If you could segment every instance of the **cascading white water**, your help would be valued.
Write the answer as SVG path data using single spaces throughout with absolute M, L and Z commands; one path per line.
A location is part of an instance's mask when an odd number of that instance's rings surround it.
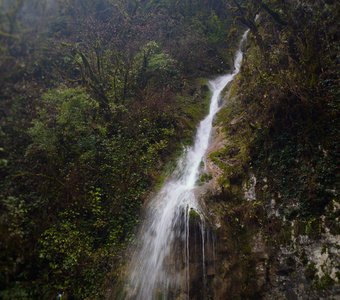
M 147 215 L 139 233 L 138 248 L 133 256 L 129 268 L 129 278 L 127 299 L 149 300 L 158 298 L 165 299 L 169 298 L 169 291 L 177 290 L 181 287 L 186 291 L 187 299 L 189 295 L 189 220 L 192 209 L 203 219 L 203 213 L 194 194 L 195 185 L 199 175 L 200 165 L 208 148 L 212 129 L 213 118 L 219 109 L 219 102 L 222 91 L 228 83 L 232 81 L 239 71 L 243 55 L 241 50 L 241 46 L 247 35 L 248 31 L 243 35 L 240 47 L 236 55 L 233 73 L 222 76 L 209 82 L 212 95 L 209 114 L 200 122 L 196 135 L 194 145 L 185 152 L 183 157 L 179 162 L 172 178 L 167 181 L 155 198 L 151 200 L 147 208 Z M 202 242 L 203 272 L 205 272 L 204 235 L 204 220 L 201 226 Z M 184 246 L 179 251 L 175 244 L 181 241 Z

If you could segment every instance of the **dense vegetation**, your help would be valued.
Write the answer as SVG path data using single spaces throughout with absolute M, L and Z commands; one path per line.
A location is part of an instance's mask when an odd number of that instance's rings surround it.
M 105 279 L 114 283 L 121 261 L 121 255 L 138 222 L 140 206 L 153 186 L 162 180 L 165 162 L 172 159 L 183 143 L 190 141 L 197 122 L 206 112 L 208 91 L 202 78 L 227 70 L 230 50 L 236 41 L 237 30 L 230 31 L 232 20 L 223 1 L 141 1 L 121 0 L 23 1 L 0 1 L 0 51 L 1 143 L 0 231 L 1 245 L 0 286 L 2 299 L 44 299 L 56 297 L 58 292 L 79 299 L 103 296 Z
M 228 260 L 231 265 L 230 269 L 221 271 L 227 278 L 231 269 L 234 279 L 229 281 L 229 296 L 237 298 L 266 297 L 270 299 L 297 297 L 315 299 L 331 297 L 335 291 L 334 285 L 339 284 L 339 274 L 337 270 L 339 233 L 339 202 L 337 191 L 339 179 L 337 174 L 339 129 L 339 33 L 337 24 L 340 8 L 338 1 L 245 1 L 238 9 L 238 18 L 251 29 L 244 61 L 240 74 L 230 89 L 228 102 L 219 115 L 217 123 L 225 135 L 226 145 L 212 154 L 211 159 L 224 171 L 218 182 L 223 188 L 221 193 L 211 198 L 216 206 L 215 211 L 225 219 L 224 226 L 228 240 Z M 244 189 L 256 188 L 256 199 L 244 199 Z M 323 255 L 327 256 L 325 260 L 320 259 Z M 299 290 L 299 284 L 305 289 Z M 321 255 L 314 255 L 318 250 Z
M 293 1 L 267 0 L 250 1 L 160 0 L 137 1 L 131 0 L 0 0 L 0 299 L 54 299 L 59 292 L 72 299 L 96 299 L 104 297 L 108 286 L 112 286 L 119 275 L 125 249 L 139 221 L 141 207 L 152 189 L 157 188 L 183 144 L 190 142 L 197 123 L 206 112 L 208 92 L 204 78 L 226 71 L 231 65 L 232 56 L 240 36 L 240 27 L 250 29 L 244 64 L 240 74 L 230 89 L 230 101 L 219 114 L 217 124 L 227 139 L 226 146 L 210 156 L 223 172 L 219 179 L 220 192 L 207 199 L 207 203 L 223 220 L 223 235 L 228 242 L 223 253 L 228 262 L 230 268 L 221 270 L 219 276 L 226 278 L 224 289 L 228 297 L 244 299 L 263 297 L 265 289 L 275 300 L 272 282 L 281 248 L 292 244 L 290 232 L 319 240 L 328 228 L 332 234 L 339 234 L 336 169 L 339 110 L 339 34 L 338 30 L 339 4 L 336 0 Z M 325 268 L 321 278 L 307 253 L 307 248 L 295 246 L 293 260 L 289 266 L 289 274 L 301 273 L 313 288 L 321 288 L 324 297 L 328 297 L 335 282 L 334 276 Z M 251 245 L 254 236 L 260 236 L 268 252 L 261 262 L 265 261 L 266 281 L 260 286 L 256 268 L 259 258 L 254 256 Z M 244 201 L 244 184 L 248 184 L 249 173 L 256 174 L 257 201 Z M 212 175 L 206 174 L 202 181 L 209 181 Z M 320 247 L 331 247 L 325 243 Z
M 274 9 L 282 13 L 276 15 L 280 22 L 268 14 L 261 14 L 258 21 L 254 24 L 256 34 L 252 35 L 241 74 L 232 91 L 232 96 L 238 95 L 240 99 L 237 103 L 243 106 L 233 107 L 231 103 L 220 116 L 221 121 L 235 118 L 234 126 L 223 125 L 229 131 L 235 131 L 242 122 L 249 125 L 243 131 L 240 150 L 230 154 L 238 157 L 245 162 L 244 168 L 251 162 L 255 170 L 270 178 L 270 185 L 273 191 L 280 191 L 288 209 L 288 201 L 293 200 L 300 204 L 290 213 L 305 217 L 312 215 L 322 214 L 324 207 L 331 201 L 335 185 L 336 145 L 338 113 L 337 100 L 339 96 L 338 83 L 338 52 L 339 48 L 336 18 L 339 12 L 339 5 L 333 1 L 327 5 L 317 1 L 313 4 L 303 2 L 293 5 L 273 5 Z M 234 167 L 229 170 L 237 183 L 237 176 L 243 175 L 243 169 Z M 252 12 L 251 19 L 261 10 L 256 6 L 248 9 L 248 13 Z M 235 138 L 241 138 L 238 133 Z

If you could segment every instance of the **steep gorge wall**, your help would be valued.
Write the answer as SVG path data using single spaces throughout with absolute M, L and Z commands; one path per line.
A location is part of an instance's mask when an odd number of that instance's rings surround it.
M 339 202 L 336 181 L 336 141 L 338 136 L 336 132 L 338 111 L 335 104 L 339 87 L 336 78 L 336 51 L 338 43 L 334 29 L 331 25 L 327 28 L 328 44 L 316 34 L 319 45 L 318 49 L 309 48 L 311 58 L 308 65 L 303 62 L 307 50 L 301 47 L 294 55 L 287 49 L 288 35 L 291 43 L 298 43 L 289 28 L 278 30 L 265 15 L 258 22 L 266 50 L 264 54 L 251 35 L 240 75 L 229 88 L 225 100 L 225 105 L 219 114 L 215 126 L 215 140 L 212 144 L 207 163 L 209 175 L 205 176 L 211 189 L 203 196 L 212 230 L 215 236 L 215 270 L 208 279 L 208 288 L 211 299 L 337 299 L 340 295 L 339 274 L 340 253 Z M 307 34 L 307 24 L 301 24 L 301 35 Z M 313 22 L 319 22 L 312 14 Z
M 237 183 L 231 174 L 229 178 L 229 186 L 222 186 L 223 175 L 212 178 L 209 189 L 204 198 L 210 222 L 210 229 L 213 233 L 215 242 L 213 259 L 214 267 L 212 274 L 208 279 L 208 288 L 211 299 L 336 299 L 339 295 L 339 247 L 340 237 L 336 224 L 330 222 L 338 220 L 339 207 L 335 199 L 331 202 L 322 215 L 318 217 L 314 216 L 309 219 L 297 218 L 293 219 L 282 211 L 285 205 L 276 197 L 281 193 L 273 194 L 269 193 L 268 178 L 259 176 L 255 177 L 252 172 L 256 173 L 256 169 L 251 167 L 244 170 L 244 178 Z M 217 138 L 221 149 L 215 148 L 213 143 L 214 151 L 222 150 L 231 145 L 231 137 L 226 134 L 224 144 L 220 144 L 221 132 Z M 214 170 L 215 174 L 225 174 L 209 156 L 208 163 Z M 232 157 L 230 162 L 224 161 L 229 169 L 236 165 Z

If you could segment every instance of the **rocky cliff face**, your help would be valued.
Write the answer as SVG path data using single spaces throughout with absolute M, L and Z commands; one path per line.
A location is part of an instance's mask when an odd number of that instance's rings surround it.
M 210 298 L 194 298 L 198 299 L 336 299 L 340 297 L 339 274 L 340 255 L 339 251 L 340 239 L 338 223 L 339 213 L 339 204 L 334 197 L 320 213 L 307 218 L 295 216 L 290 213 L 289 207 L 299 206 L 299 202 L 292 200 L 287 203 L 282 198 L 283 191 L 273 189 L 270 185 L 273 179 L 267 177 L 265 173 L 258 170 L 251 159 L 250 146 L 256 135 L 256 126 L 250 123 L 239 108 L 241 99 L 237 94 L 238 79 L 226 95 L 227 100 L 216 124 L 214 138 L 206 163 L 208 172 L 213 178 L 204 186 L 207 190 L 204 198 L 211 231 L 215 240 L 213 258 L 207 259 L 213 262 L 213 268 L 208 277 L 207 288 Z M 228 130 L 221 128 L 221 117 L 223 117 L 223 124 L 227 124 Z M 279 179 L 284 174 L 276 174 Z
M 210 225 L 215 241 L 215 269 L 207 284 L 211 299 L 340 299 L 340 293 L 340 228 L 339 224 L 340 208 L 337 186 L 337 150 L 339 110 L 336 103 L 339 98 L 338 70 L 338 32 L 334 29 L 335 19 L 339 12 L 339 4 L 333 1 L 327 3 L 303 1 L 287 1 L 291 4 L 278 10 L 286 25 L 277 25 L 267 13 L 260 14 L 255 23 L 256 33 L 249 36 L 241 72 L 226 93 L 225 104 L 215 121 L 215 136 L 206 162 L 207 170 L 207 191 L 202 200 L 205 204 Z

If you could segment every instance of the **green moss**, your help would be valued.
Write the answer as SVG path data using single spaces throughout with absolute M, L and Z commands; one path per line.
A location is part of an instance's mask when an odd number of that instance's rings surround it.
M 203 185 L 203 184 L 208 182 L 213 178 L 211 174 L 207 173 L 203 173 L 203 175 L 202 173 L 199 179 L 199 185 Z
M 198 78 L 198 79 L 190 81 L 177 97 L 177 100 L 181 114 L 179 117 L 180 124 L 178 125 L 182 128 L 182 132 L 184 144 L 190 145 L 192 142 L 193 136 L 197 127 L 197 125 L 203 118 L 208 113 L 209 109 L 211 94 L 207 86 L 207 79 Z
M 155 189 L 156 191 L 160 189 L 163 185 L 165 181 L 174 171 L 177 165 L 178 158 L 179 158 L 183 151 L 183 146 L 182 148 L 180 144 L 177 144 L 176 149 L 171 155 L 168 159 L 161 171 L 160 171 L 155 179 Z
M 190 209 L 189 214 L 190 222 L 195 221 L 200 221 L 201 219 L 201 217 L 199 213 L 194 209 Z

